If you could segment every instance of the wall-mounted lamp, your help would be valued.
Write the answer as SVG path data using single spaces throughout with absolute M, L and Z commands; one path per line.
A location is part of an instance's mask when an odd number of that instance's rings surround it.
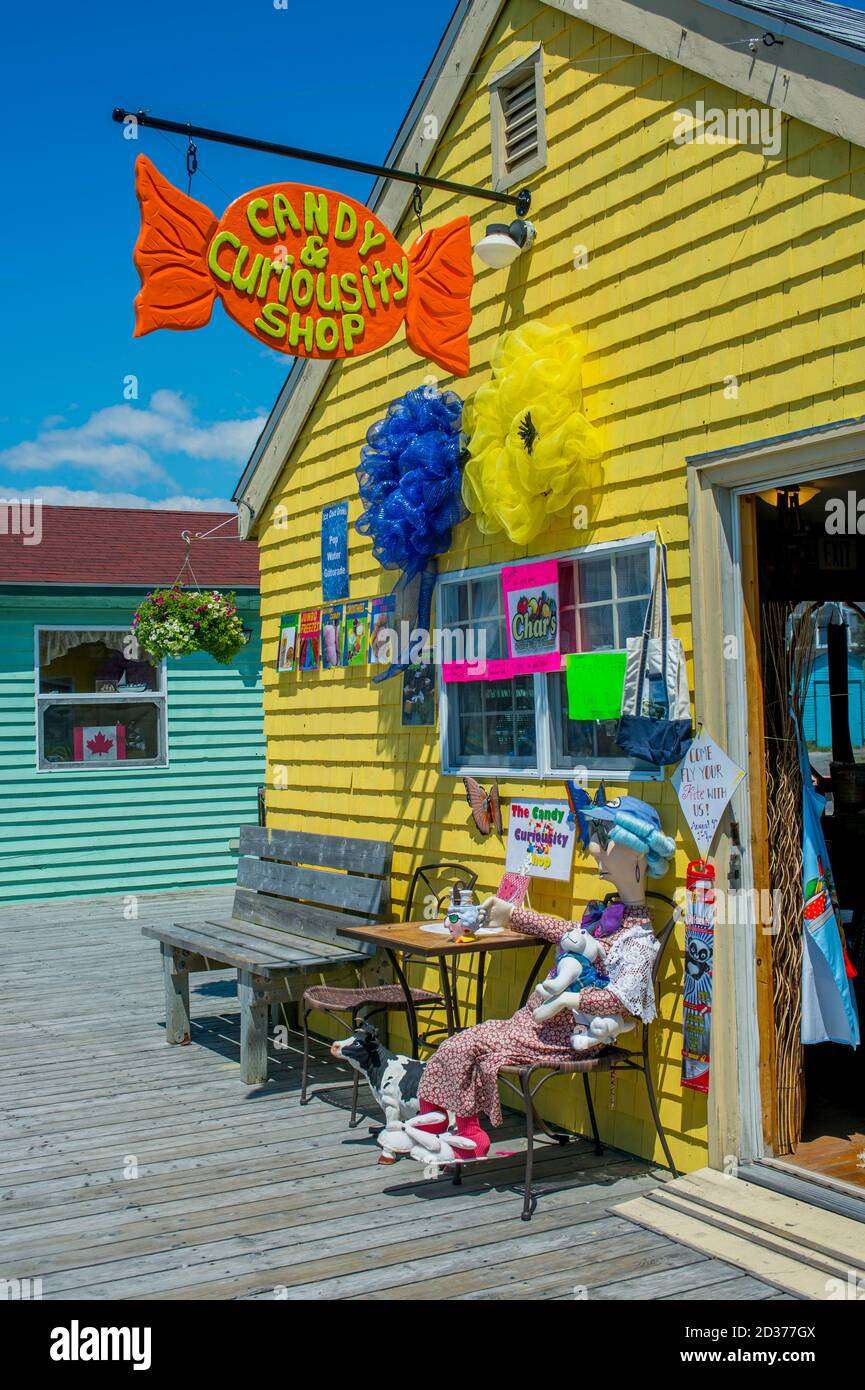
M 487 225 L 485 235 L 474 247 L 475 252 L 484 263 L 495 268 L 500 268 L 510 265 L 520 253 L 531 246 L 536 236 L 536 229 L 531 222 L 519 218 L 508 224 L 500 223 Z

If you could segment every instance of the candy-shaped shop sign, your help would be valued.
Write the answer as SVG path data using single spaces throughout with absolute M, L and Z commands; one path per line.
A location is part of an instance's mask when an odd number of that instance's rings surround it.
M 135 301 L 137 337 L 160 328 L 191 330 L 208 324 L 217 295 L 230 316 L 261 343 L 292 356 L 328 359 L 355 357 L 386 345 L 404 321 L 406 338 L 413 351 L 458 376 L 469 371 L 468 335 L 472 281 L 470 223 L 465 215 L 421 234 L 406 251 L 370 210 L 345 195 L 297 183 L 275 184 L 254 190 L 233 201 L 219 219 L 202 204 L 176 189 L 143 154 L 136 160 L 136 189 L 141 211 L 141 227 L 133 256 L 143 285 Z

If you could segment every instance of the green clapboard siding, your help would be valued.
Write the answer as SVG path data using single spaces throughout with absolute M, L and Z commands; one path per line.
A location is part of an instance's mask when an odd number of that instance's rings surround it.
M 257 821 L 257 790 L 265 778 L 258 594 L 238 595 L 239 612 L 254 635 L 235 661 L 225 668 L 203 654 L 167 662 L 168 768 L 36 771 L 34 629 L 37 625 L 126 626 L 141 595 L 54 592 L 0 595 L 0 899 L 4 902 L 104 894 L 119 895 L 217 885 L 234 880 L 237 860 L 228 849 L 241 824 Z

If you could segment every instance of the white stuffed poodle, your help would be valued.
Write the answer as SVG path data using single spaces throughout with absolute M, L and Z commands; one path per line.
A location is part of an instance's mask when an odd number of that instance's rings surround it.
M 532 1012 L 536 1022 L 546 1022 L 564 1009 L 571 1009 L 575 1017 L 575 1029 L 571 1037 L 571 1045 L 578 1054 L 600 1044 L 613 1043 L 620 1033 L 633 1027 L 633 1022 L 611 1015 L 591 1016 L 579 1011 L 581 991 L 590 988 L 606 988 L 610 981 L 603 971 L 603 952 L 598 942 L 581 927 L 574 927 L 563 935 L 557 948 L 556 962 L 550 974 L 537 988 L 545 1001 Z

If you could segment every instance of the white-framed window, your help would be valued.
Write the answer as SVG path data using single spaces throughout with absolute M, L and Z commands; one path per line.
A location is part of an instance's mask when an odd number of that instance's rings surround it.
M 36 691 L 37 766 L 39 771 L 109 769 L 113 770 L 168 766 L 165 675 L 164 662 L 153 662 L 143 651 L 129 628 L 66 626 L 37 626 L 34 631 Z
M 540 46 L 527 57 L 516 61 L 490 79 L 492 170 L 492 187 L 497 190 L 507 189 L 546 167 L 547 159 L 545 119 L 543 51 Z
M 591 778 L 608 775 L 618 780 L 654 780 L 663 774 L 658 768 L 625 756 L 615 743 L 617 721 L 573 721 L 568 716 L 565 670 L 500 680 L 440 681 L 440 720 L 442 771 L 451 775 L 468 772 L 528 777 L 572 776 L 585 768 Z M 640 635 L 651 591 L 655 546 L 654 536 L 647 533 L 621 542 L 605 543 L 545 558 L 558 559 L 562 653 L 624 650 L 628 638 Z M 475 633 L 466 637 L 466 650 L 479 651 L 483 631 L 487 661 L 507 657 L 500 565 L 440 576 L 437 601 L 439 627 Z

